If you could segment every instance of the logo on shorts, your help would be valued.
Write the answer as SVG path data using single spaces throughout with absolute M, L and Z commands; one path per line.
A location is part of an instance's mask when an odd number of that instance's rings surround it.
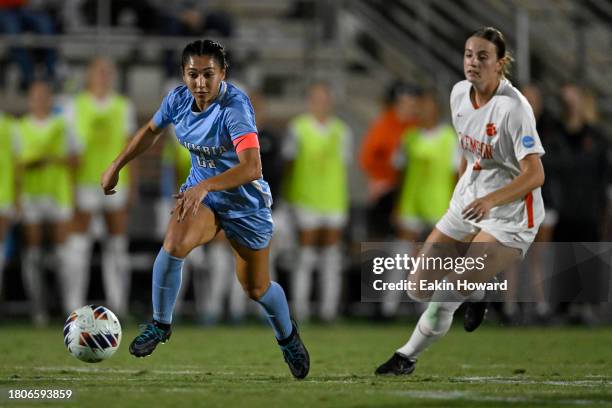
M 494 123 L 488 123 L 486 126 L 486 135 L 490 137 L 497 135 L 497 132 L 496 127 Z
M 535 144 L 535 139 L 531 136 L 523 136 L 522 139 L 522 143 L 524 147 L 529 148 L 533 147 Z

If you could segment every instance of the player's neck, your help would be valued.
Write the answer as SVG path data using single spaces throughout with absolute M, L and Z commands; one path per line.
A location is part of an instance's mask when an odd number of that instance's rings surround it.
M 33 111 L 31 114 L 34 119 L 38 121 L 42 121 L 46 120 L 49 115 L 49 111 L 45 110 L 41 110 L 37 111 Z
M 316 121 L 321 124 L 324 125 L 328 122 L 330 115 L 329 115 L 325 113 L 315 113 L 313 112 L 312 114 Z
M 482 85 L 472 84 L 472 90 L 470 93 L 470 97 L 475 107 L 480 107 L 485 105 L 493 96 L 497 90 L 500 84 L 501 80 L 499 78 L 497 81 L 483 84 Z
M 91 88 L 90 90 L 91 96 L 92 94 L 94 98 L 98 100 L 105 100 L 111 92 L 108 89 L 104 88 Z

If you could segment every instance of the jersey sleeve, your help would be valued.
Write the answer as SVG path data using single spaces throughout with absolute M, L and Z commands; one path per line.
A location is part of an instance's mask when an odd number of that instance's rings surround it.
M 531 111 L 523 106 L 518 105 L 510 111 L 507 122 L 507 129 L 513 144 L 516 159 L 519 161 L 531 154 L 537 154 L 541 157 L 545 153 L 536 128 L 535 119 Z
M 153 121 L 156 127 L 160 129 L 164 128 L 168 125 L 172 123 L 173 115 L 172 103 L 174 99 L 174 95 L 175 91 L 173 89 L 165 96 L 159 108 L 155 113 L 153 117 Z
M 251 133 L 257 133 L 253 108 L 248 100 L 241 101 L 237 100 L 229 104 L 226 109 L 227 109 L 225 120 L 227 120 L 225 124 L 230 137 L 234 141 L 239 137 Z

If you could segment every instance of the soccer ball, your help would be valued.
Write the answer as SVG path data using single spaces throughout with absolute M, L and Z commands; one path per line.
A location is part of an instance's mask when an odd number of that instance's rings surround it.
M 76 310 L 69 315 L 64 326 L 64 343 L 71 354 L 80 360 L 91 363 L 99 362 L 109 358 L 113 355 L 120 345 L 122 333 L 121 326 L 117 318 L 112 311 L 102 306 L 92 305 L 87 305 Z

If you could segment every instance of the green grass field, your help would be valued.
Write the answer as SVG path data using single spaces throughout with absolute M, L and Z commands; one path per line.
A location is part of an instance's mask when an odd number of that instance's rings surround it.
M 67 353 L 62 342 L 62 326 L 39 330 L 17 325 L 0 325 L 0 406 L 143 407 L 289 407 L 338 406 L 367 407 L 416 406 L 420 407 L 537 406 L 612 406 L 612 328 L 500 328 L 489 326 L 470 334 L 463 332 L 458 321 L 453 330 L 422 356 L 413 375 L 401 378 L 375 377 L 372 370 L 409 336 L 412 325 L 344 324 L 330 327 L 303 326 L 302 335 L 310 350 L 312 367 L 309 377 L 303 381 L 293 381 L 266 326 L 226 327 L 204 329 L 192 326 L 177 326 L 170 342 L 145 359 L 135 359 L 128 354 L 127 346 L 135 333 L 135 327 L 124 328 L 124 338 L 119 351 L 110 360 L 96 364 L 81 363 Z M 71 389 L 74 393 L 70 400 L 9 400 L 9 389 Z

